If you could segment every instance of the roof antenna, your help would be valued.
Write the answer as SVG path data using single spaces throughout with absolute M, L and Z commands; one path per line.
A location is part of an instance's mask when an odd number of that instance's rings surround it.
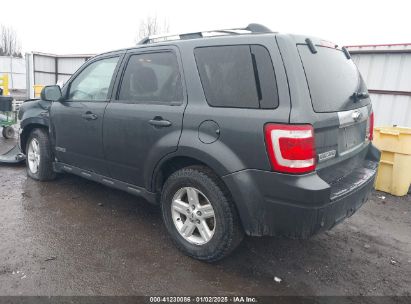
M 347 59 L 351 59 L 351 56 L 349 52 L 346 47 L 342 47 L 342 51 L 343 51 Z
M 254 33 L 271 33 L 272 31 L 267 27 L 263 25 L 255 23 L 251 23 L 244 29 Z
M 306 44 L 307 42 L 308 47 L 312 54 L 316 54 L 318 52 L 314 44 L 310 38 L 306 38 L 308 39 L 305 39 Z

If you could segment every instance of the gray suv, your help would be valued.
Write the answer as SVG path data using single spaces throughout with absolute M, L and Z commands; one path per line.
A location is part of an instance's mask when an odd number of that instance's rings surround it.
M 135 47 L 101 54 L 87 61 L 70 79 L 61 90 L 58 86 L 44 87 L 40 99 L 25 102 L 19 113 L 21 124 L 20 145 L 27 158 L 27 172 L 30 177 L 42 181 L 54 179 L 57 173 L 71 173 L 145 198 L 148 202 L 160 205 L 165 225 L 177 247 L 189 256 L 206 261 L 217 261 L 232 252 L 246 235 L 304 238 L 330 228 L 351 215 L 366 201 L 374 182 L 380 152 L 371 145 L 373 133 L 373 114 L 369 96 L 363 80 L 348 51 L 332 43 L 311 37 L 276 33 L 259 24 L 251 24 L 245 28 L 146 38 Z

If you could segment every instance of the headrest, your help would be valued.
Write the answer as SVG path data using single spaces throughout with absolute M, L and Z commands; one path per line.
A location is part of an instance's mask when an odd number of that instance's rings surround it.
M 133 82 L 137 84 L 135 88 L 139 90 L 141 94 L 145 94 L 150 93 L 157 91 L 158 87 L 158 83 L 156 75 L 153 69 L 148 67 L 139 67 L 135 72 L 133 75 Z

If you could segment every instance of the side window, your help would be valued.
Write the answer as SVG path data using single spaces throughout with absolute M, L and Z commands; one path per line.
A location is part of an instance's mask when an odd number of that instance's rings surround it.
M 176 56 L 171 52 L 163 52 L 159 53 L 151 53 L 139 54 L 130 56 L 127 66 L 124 73 L 119 93 L 119 100 L 137 103 L 142 102 L 163 102 L 167 103 L 174 102 L 181 102 L 183 98 L 181 79 Z
M 278 95 L 276 78 L 274 70 L 272 61 L 269 53 L 267 49 L 260 45 L 251 45 L 251 49 L 252 57 L 255 63 L 255 66 L 257 70 L 256 76 L 258 77 L 258 81 L 260 89 L 260 108 L 267 109 L 272 109 L 278 107 L 279 101 Z
M 108 91 L 119 57 L 111 57 L 113 58 L 102 59 L 92 63 L 83 70 L 73 81 L 70 85 L 68 97 L 68 100 L 77 101 L 103 101 L 108 99 Z
M 221 46 L 196 48 L 194 52 L 202 84 L 207 101 L 211 106 L 216 107 L 255 108 L 276 108 L 278 105 L 278 95 L 274 70 L 270 55 L 265 47 L 258 45 L 235 45 L 231 46 Z

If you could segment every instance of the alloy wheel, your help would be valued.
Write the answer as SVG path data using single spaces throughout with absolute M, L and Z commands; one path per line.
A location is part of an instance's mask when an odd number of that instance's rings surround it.
M 215 212 L 209 200 L 202 192 L 195 188 L 191 187 L 184 187 L 177 191 L 172 200 L 171 207 L 173 223 L 180 234 L 185 240 L 193 244 L 199 245 L 203 245 L 209 242 L 212 238 L 215 232 L 216 224 Z
M 29 169 L 35 175 L 38 171 L 40 163 L 40 149 L 38 140 L 36 138 L 32 138 L 28 148 L 27 154 Z

